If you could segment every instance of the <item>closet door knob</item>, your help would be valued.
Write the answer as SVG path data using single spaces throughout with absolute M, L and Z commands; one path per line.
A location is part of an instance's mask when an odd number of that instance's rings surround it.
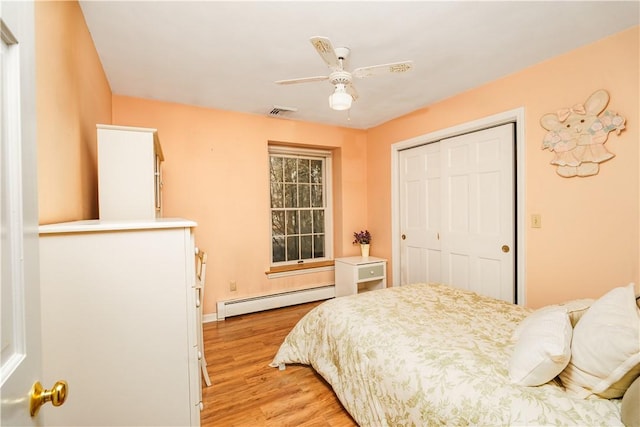
M 510 251 L 510 247 L 507 245 L 503 245 L 501 249 L 502 249 L 502 252 L 507 253 Z

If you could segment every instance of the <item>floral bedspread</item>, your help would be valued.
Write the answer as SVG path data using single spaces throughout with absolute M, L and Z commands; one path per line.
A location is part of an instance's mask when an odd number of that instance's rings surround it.
M 285 339 L 270 366 L 296 363 L 310 365 L 330 383 L 343 405 L 360 426 L 381 426 L 470 425 L 496 426 L 503 425 L 551 425 L 610 426 L 621 425 L 619 400 L 577 399 L 566 394 L 561 387 L 552 382 L 538 387 L 525 387 L 511 384 L 508 377 L 509 359 L 514 346 L 509 337 L 517 324 L 529 311 L 521 307 L 466 291 L 436 284 L 414 284 L 358 294 L 327 301 L 312 310 L 296 325 Z

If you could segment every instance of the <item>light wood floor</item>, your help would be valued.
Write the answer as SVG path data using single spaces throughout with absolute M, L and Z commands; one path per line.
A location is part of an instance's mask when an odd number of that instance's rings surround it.
M 204 346 L 212 387 L 203 387 L 204 410 L 200 413 L 202 427 L 221 426 L 278 426 L 332 426 L 337 427 L 357 425 L 343 408 L 330 386 L 310 366 L 290 365 L 283 371 L 267 366 L 272 360 L 284 338 L 299 319 L 318 303 L 311 303 L 280 309 L 229 318 L 224 321 L 204 324 Z

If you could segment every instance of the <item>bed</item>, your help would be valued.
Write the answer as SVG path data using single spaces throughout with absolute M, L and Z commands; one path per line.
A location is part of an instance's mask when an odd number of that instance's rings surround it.
M 287 363 L 311 365 L 333 388 L 344 407 L 360 426 L 486 425 L 552 425 L 611 426 L 622 425 L 620 417 L 621 399 L 583 398 L 569 394 L 556 380 L 534 387 L 513 384 L 509 377 L 509 363 L 514 346 L 512 335 L 518 324 L 533 311 L 525 308 L 463 290 L 437 284 L 412 284 L 328 300 L 316 307 L 300 320 L 285 339 L 270 366 L 285 369 Z

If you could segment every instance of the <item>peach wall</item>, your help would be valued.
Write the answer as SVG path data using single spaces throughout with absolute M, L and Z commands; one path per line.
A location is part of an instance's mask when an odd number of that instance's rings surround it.
M 527 305 L 534 307 L 578 297 L 598 297 L 613 287 L 639 281 L 639 190 L 640 186 L 639 137 L 639 31 L 636 27 L 446 100 L 369 130 L 368 135 L 368 224 L 383 249 L 379 255 L 391 258 L 390 164 L 391 144 L 520 107 L 525 107 L 525 142 L 526 175 L 525 224 L 529 224 L 530 214 L 542 214 L 542 229 L 526 228 L 525 279 Z M 561 178 L 549 163 L 552 158 L 551 152 L 540 150 L 545 131 L 539 124 L 539 118 L 544 114 L 585 101 L 590 94 L 601 87 L 609 92 L 611 99 L 607 108 L 619 112 L 627 119 L 627 128 L 618 136 L 610 134 L 606 147 L 617 156 L 602 164 L 598 175 L 587 178 Z
M 111 91 L 79 5 L 74 1 L 37 1 L 35 4 L 38 161 L 39 220 L 41 224 L 73 220 L 97 218 L 96 123 L 111 123 Z
M 164 154 L 163 179 L 164 216 L 189 218 L 198 222 L 196 233 L 197 245 L 209 253 L 204 313 L 216 312 L 216 301 L 239 297 L 260 295 L 333 282 L 333 272 L 316 273 L 269 280 L 265 275 L 270 263 L 270 240 L 268 150 L 269 141 L 327 148 L 334 150 L 334 190 L 335 256 L 356 254 L 357 248 L 351 245 L 352 231 L 366 226 L 366 132 L 280 119 L 114 95 L 113 100 L 113 124 L 157 128 Z M 228 285 L 232 281 L 237 282 L 237 291 L 231 292 Z
M 640 157 L 638 127 L 639 60 L 638 27 L 632 29 L 438 103 L 368 131 L 360 131 L 117 96 L 113 97 L 77 2 L 40 1 L 35 4 L 36 30 L 39 200 L 41 224 L 97 217 L 96 122 L 157 127 L 167 159 L 165 166 L 165 214 L 198 220 L 198 244 L 212 253 L 205 312 L 215 312 L 215 300 L 266 293 L 331 281 L 331 273 L 321 273 L 286 279 L 268 280 L 263 272 L 268 268 L 268 207 L 266 149 L 268 140 L 326 147 L 335 150 L 335 255 L 355 255 L 358 249 L 351 245 L 351 232 L 368 227 L 375 239 L 371 254 L 391 259 L 390 144 L 519 107 L 525 107 L 526 222 L 532 213 L 542 214 L 543 228 L 526 230 L 526 287 L 528 306 L 537 306 L 574 297 L 598 296 L 613 286 L 639 280 Z M 545 131 L 537 124 L 542 114 L 580 102 L 599 87 L 611 93 L 610 107 L 627 117 L 627 129 L 619 136 L 611 135 L 606 145 L 617 157 L 603 164 L 599 176 L 581 179 L 565 179 L 557 176 L 549 164 L 552 154 L 539 148 Z M 229 292 L 228 281 L 237 281 L 238 292 Z

